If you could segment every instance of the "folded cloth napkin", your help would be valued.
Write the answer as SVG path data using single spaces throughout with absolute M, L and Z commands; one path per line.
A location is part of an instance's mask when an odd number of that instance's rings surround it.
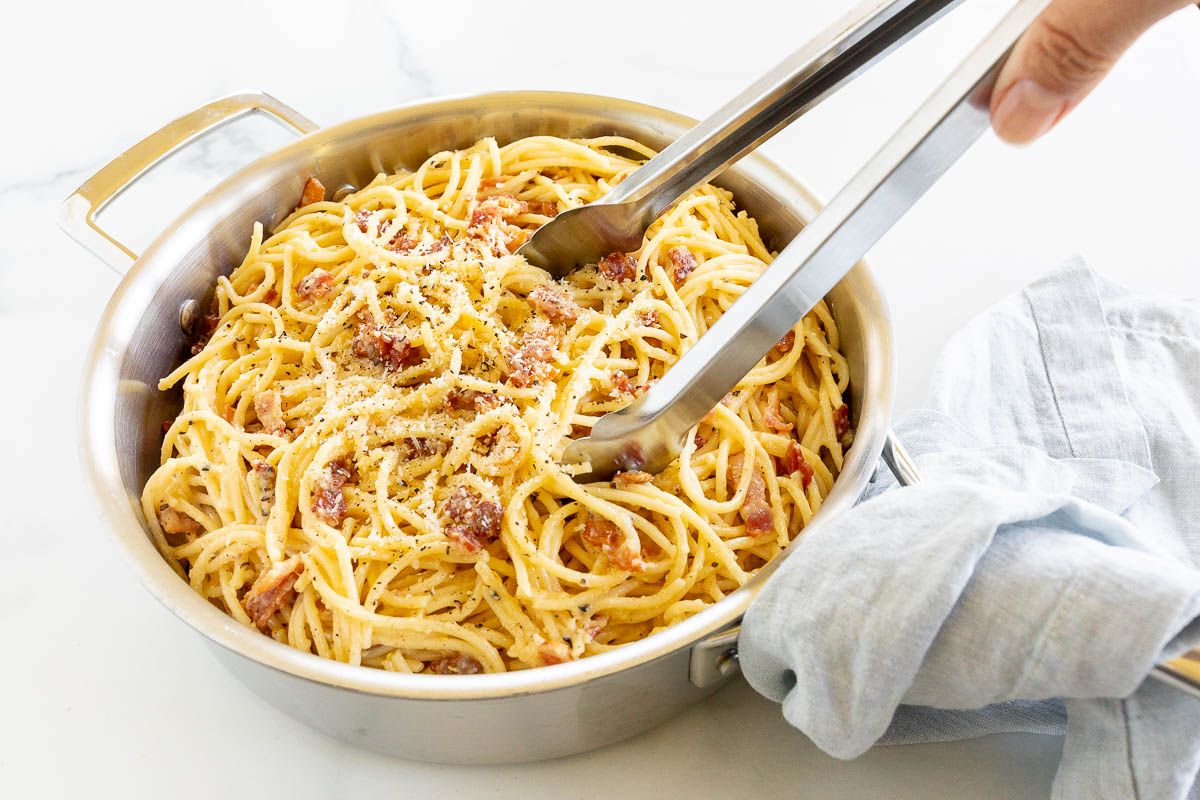
M 938 364 L 929 406 L 898 421 L 896 432 L 913 453 L 926 481 L 903 489 L 881 468 L 856 509 L 810 527 L 749 609 L 740 636 L 741 665 L 752 687 L 782 704 L 785 717 L 831 755 L 850 759 L 877 743 L 936 741 L 1015 731 L 1067 734 L 1052 796 L 1059 798 L 1183 798 L 1200 768 L 1200 701 L 1146 677 L 1154 663 L 1200 644 L 1200 490 L 1200 303 L 1137 297 L 1074 261 L 978 318 L 952 340 Z

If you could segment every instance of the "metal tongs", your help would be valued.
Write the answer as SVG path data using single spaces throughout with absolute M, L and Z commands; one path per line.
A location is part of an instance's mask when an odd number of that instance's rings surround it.
M 1013 44 L 1050 0 L 1021 0 L 960 66 L 785 249 L 718 321 L 643 395 L 628 407 L 599 418 L 589 436 L 570 443 L 561 461 L 586 465 L 578 481 L 603 480 L 622 470 L 662 471 L 679 453 L 687 433 L 760 361 L 785 333 L 804 317 L 989 126 L 988 106 L 997 73 Z M 565 212 L 539 230 L 518 252 L 531 262 L 560 276 L 610 253 L 637 250 L 648 225 L 689 190 L 720 172 L 957 4 L 960 0 L 869 0 L 629 176 L 602 200 Z

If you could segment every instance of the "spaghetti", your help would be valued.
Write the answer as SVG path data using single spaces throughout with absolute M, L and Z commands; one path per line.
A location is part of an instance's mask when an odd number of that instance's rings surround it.
M 850 380 L 833 319 L 822 302 L 694 430 L 678 460 L 661 474 L 621 473 L 610 482 L 577 484 L 557 457 L 602 415 L 628 404 L 673 365 L 772 260 L 753 222 L 719 187 L 698 188 L 652 225 L 637 253 L 612 255 L 557 282 L 512 253 L 532 230 L 560 211 L 594 201 L 654 153 L 632 139 L 530 137 L 501 147 L 488 138 L 463 151 L 437 153 L 414 171 L 382 176 L 341 200 L 325 199 L 321 184 L 310 179 L 298 208 L 268 238 L 257 224 L 244 262 L 217 283 L 211 314 L 190 358 L 160 382 L 162 390 L 182 385 L 183 411 L 165 427 L 161 466 L 145 484 L 142 506 L 159 550 L 196 591 L 241 622 L 296 648 L 339 661 L 404 672 L 467 673 L 527 668 L 575 659 L 639 640 L 722 599 L 783 549 L 815 513 L 832 485 L 852 436 L 843 396 Z

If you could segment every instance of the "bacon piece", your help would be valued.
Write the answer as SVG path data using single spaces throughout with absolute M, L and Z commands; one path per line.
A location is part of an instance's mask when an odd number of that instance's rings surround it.
M 539 285 L 530 292 L 528 299 L 531 305 L 551 321 L 556 323 L 568 325 L 572 324 L 578 319 L 581 309 L 567 292 L 557 287 L 549 285 Z
M 529 213 L 552 218 L 557 216 L 559 212 L 557 201 L 532 201 L 524 201 L 526 206 L 525 213 Z
M 814 474 L 813 468 L 805 458 L 798 442 L 790 441 L 782 461 L 783 472 L 790 475 L 800 473 L 802 489 L 807 489 L 812 482 Z
M 162 421 L 160 425 L 162 434 L 165 436 L 168 433 L 174 422 L 174 419 L 167 419 Z
M 218 327 L 220 319 L 218 299 L 214 296 L 205 315 L 196 321 L 190 333 L 189 351 L 193 355 L 200 353 L 208 343 Z
M 405 454 L 409 458 L 423 458 L 443 454 L 448 451 L 450 443 L 445 440 L 431 437 L 410 437 L 404 441 Z
M 542 323 L 529 326 L 522 336 L 518 347 L 507 349 L 505 356 L 508 368 L 508 382 L 519 387 L 528 387 L 547 379 L 554 374 L 555 368 L 553 363 L 561 334 L 561 330 L 547 324 Z
M 659 319 L 657 311 L 650 309 L 639 312 L 638 316 L 638 320 L 644 327 L 656 328 L 660 327 Z
M 311 509 L 316 516 L 330 526 L 338 527 L 348 514 L 348 505 L 343 488 L 352 476 L 350 466 L 342 459 L 336 459 L 327 465 L 322 476 L 317 482 L 312 498 Z
M 850 446 L 847 438 L 851 433 L 851 425 L 849 415 L 849 408 L 845 403 L 834 410 L 833 415 L 833 419 L 835 431 L 835 436 L 844 447 Z
M 451 244 L 451 240 L 447 234 L 443 233 L 439 240 L 424 247 L 424 253 L 430 255 L 437 254 L 449 248 Z
M 231 406 L 226 406 L 222 412 L 222 418 L 227 422 L 232 424 L 234 419 L 235 413 L 235 408 Z
M 763 411 L 763 420 L 765 425 L 771 430 L 782 433 L 791 430 L 793 425 L 785 421 L 781 414 L 779 397 L 777 388 L 773 387 L 768 391 L 767 398 L 767 402 Z
M 325 200 L 326 190 L 322 183 L 314 177 L 310 177 L 304 185 L 298 207 L 302 207 Z
M 296 286 L 297 295 L 303 299 L 309 300 L 322 298 L 328 295 L 332 289 L 333 283 L 333 275 L 322 268 L 316 268 L 303 278 Z
M 634 572 L 642 572 L 647 568 L 639 553 L 634 551 L 626 542 L 623 534 L 617 525 L 611 521 L 601 517 L 589 516 L 584 523 L 581 535 L 584 542 L 600 549 L 611 564 L 619 569 Z
M 617 396 L 628 396 L 637 397 L 646 392 L 654 382 L 653 380 L 646 384 L 639 385 L 633 383 L 627 375 L 619 370 L 614 370 L 610 377 L 610 384 L 612 388 L 612 393 Z
M 746 495 L 739 513 L 743 519 L 748 533 L 758 535 L 772 531 L 774 527 L 774 521 L 764 479 L 756 469 L 751 477 Z M 739 453 L 730 457 L 727 478 L 730 492 L 734 492 L 740 482 L 744 461 L 744 453 Z
M 243 606 L 257 627 L 265 634 L 269 629 L 269 621 L 278 610 L 295 595 L 294 585 L 305 567 L 299 555 L 293 555 L 288 559 L 273 566 L 257 578 L 243 599 Z
M 276 435 L 282 435 L 286 430 L 286 423 L 283 416 L 281 396 L 278 391 L 269 390 L 256 394 L 254 401 L 255 410 L 264 431 Z
M 385 327 L 372 321 L 359 324 L 352 342 L 352 351 L 355 356 L 371 361 L 388 369 L 397 369 L 419 363 L 420 358 L 403 334 L 389 330 Z
M 697 431 L 694 437 L 694 442 L 696 449 L 701 448 L 705 445 L 706 441 L 705 437 L 698 431 Z
M 598 268 L 602 275 L 611 280 L 618 282 L 632 281 L 638 277 L 638 261 L 631 255 L 615 252 L 603 257 L 598 264 Z
M 411 252 L 417 246 L 418 242 L 408 236 L 406 231 L 402 230 L 396 234 L 392 238 L 385 246 L 386 249 L 403 255 Z
M 362 233 L 366 234 L 368 231 L 370 216 L 370 212 L 364 209 L 357 212 L 354 217 L 353 220 L 355 224 Z
M 544 666 L 550 666 L 563 663 L 571 659 L 571 654 L 565 642 L 544 642 L 539 646 L 538 653 L 540 662 Z
M 589 620 L 582 630 L 588 641 L 594 641 L 599 634 L 608 625 L 608 618 L 603 615 L 598 615 Z
M 457 486 L 443 504 L 443 514 L 448 521 L 444 529 L 448 537 L 469 553 L 475 552 L 500 536 L 503 508 L 497 503 L 485 500 L 474 490 L 466 486 Z
M 611 481 L 617 486 L 622 486 L 642 484 L 648 483 L 652 481 L 654 476 L 649 473 L 638 470 L 633 470 L 615 473 Z
M 479 413 L 483 413 L 503 405 L 504 399 L 499 395 L 467 389 L 456 389 L 447 392 L 445 404 L 449 410 L 466 411 L 473 410 Z
M 159 523 L 164 533 L 169 536 L 185 536 L 190 543 L 192 538 L 204 532 L 203 525 L 188 515 L 169 506 L 163 506 L 158 512 Z
M 446 675 L 456 675 L 479 674 L 485 672 L 479 661 L 468 655 L 462 653 L 440 658 L 426 664 L 425 671 L 433 674 Z
M 258 485 L 258 498 L 261 506 L 263 517 L 268 516 L 275 499 L 275 491 L 276 469 L 265 460 L 259 460 L 254 463 L 252 470 Z
M 794 330 L 790 330 L 771 348 L 776 352 L 782 355 L 792 350 L 795 345 L 796 334 Z
M 527 207 L 524 203 L 511 195 L 502 193 L 488 196 L 477 205 L 470 222 L 470 226 L 479 226 L 493 223 L 500 219 L 508 219 L 524 213 Z
M 697 265 L 696 260 L 689 250 L 681 246 L 677 246 L 670 249 L 667 254 L 670 261 L 673 267 L 672 276 L 676 285 L 684 282 Z

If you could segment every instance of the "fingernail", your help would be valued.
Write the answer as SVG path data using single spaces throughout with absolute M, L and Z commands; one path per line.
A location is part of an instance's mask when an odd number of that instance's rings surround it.
M 1033 141 L 1051 129 L 1067 109 L 1068 99 L 1045 88 L 1034 80 L 1025 78 L 1012 85 L 1001 100 L 992 116 L 993 127 L 1001 138 L 1013 144 L 1025 144 Z

